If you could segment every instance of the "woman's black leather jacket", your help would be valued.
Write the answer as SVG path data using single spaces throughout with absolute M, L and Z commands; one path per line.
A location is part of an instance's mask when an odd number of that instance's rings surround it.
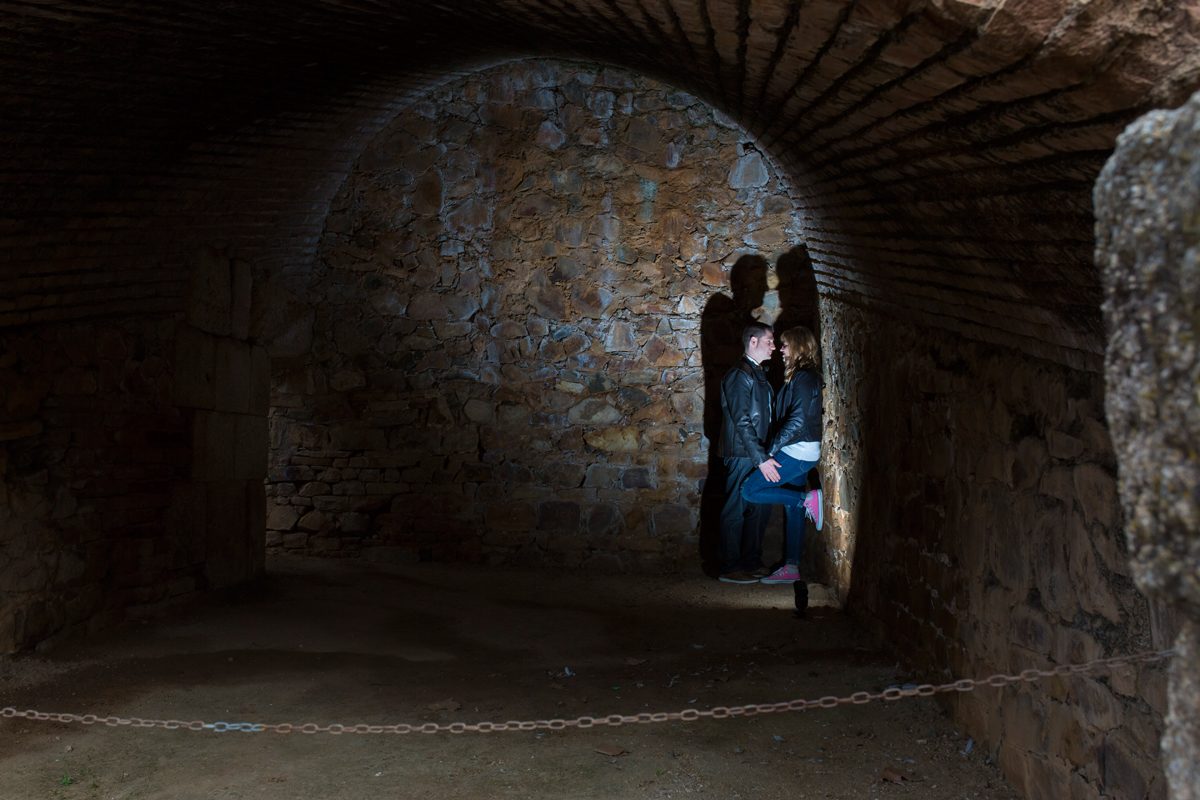
M 773 430 L 767 454 L 773 456 L 785 446 L 801 442 L 821 441 L 822 435 L 822 402 L 820 377 L 814 369 L 796 370 L 790 381 L 784 385 L 776 399 L 773 415 Z

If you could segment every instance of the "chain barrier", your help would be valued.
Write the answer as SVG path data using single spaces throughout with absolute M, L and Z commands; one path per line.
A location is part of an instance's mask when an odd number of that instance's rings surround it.
M 454 733 L 584 729 L 596 726 L 612 726 L 698 720 L 704 718 L 722 719 L 771 713 L 835 707 L 844 704 L 862 705 L 875 701 L 894 701 L 910 697 L 927 697 L 946 692 L 968 692 L 980 687 L 998 688 L 1021 682 L 1031 683 L 1047 678 L 1084 674 L 1103 668 L 1116 668 L 1165 660 L 1175 655 L 1175 650 L 1161 650 L 1091 661 L 1083 664 L 1061 665 L 1051 670 L 1027 669 L 1016 675 L 994 675 L 982 680 L 964 679 L 940 685 L 925 684 L 909 688 L 892 687 L 878 693 L 857 692 L 845 697 L 828 696 L 813 700 L 800 699 L 776 703 L 652 713 L 598 717 L 584 716 L 572 720 L 554 719 L 549 720 L 438 724 L 431 722 L 419 725 L 341 725 L 240 723 L 145 719 L 63 713 L 50 713 L 33 710 L 20 711 L 11 706 L 0 709 L 0 717 L 90 725 L 100 723 L 110 727 L 161 728 L 179 730 L 224 732 L 325 733 L 336 735 L 348 733 L 365 734 Z

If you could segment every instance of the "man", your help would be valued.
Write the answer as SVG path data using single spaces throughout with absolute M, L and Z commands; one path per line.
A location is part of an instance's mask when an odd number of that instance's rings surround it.
M 763 469 L 765 477 L 779 479 L 766 452 L 771 416 L 772 389 L 761 366 L 776 350 L 771 326 L 755 322 L 746 326 L 743 332 L 744 357 L 729 370 L 721 384 L 721 401 L 723 420 L 720 449 L 728 474 L 725 503 L 721 514 L 718 552 L 720 581 L 736 583 L 755 583 L 768 573 L 762 562 L 762 542 L 771 507 L 747 502 L 741 496 L 741 485 L 754 470 Z

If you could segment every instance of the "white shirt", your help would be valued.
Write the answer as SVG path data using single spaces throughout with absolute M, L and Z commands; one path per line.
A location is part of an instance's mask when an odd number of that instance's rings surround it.
M 820 453 L 820 441 L 814 442 L 799 442 L 790 444 L 781 448 L 780 452 L 798 461 L 813 462 L 819 461 Z

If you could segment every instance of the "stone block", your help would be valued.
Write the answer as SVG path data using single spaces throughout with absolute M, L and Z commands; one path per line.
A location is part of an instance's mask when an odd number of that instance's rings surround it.
M 1054 498 L 1064 503 L 1069 508 L 1073 507 L 1076 494 L 1073 476 L 1073 471 L 1070 467 L 1062 466 L 1056 466 L 1051 468 L 1043 474 L 1039 484 L 1040 493 Z
M 1048 463 L 1049 455 L 1044 441 L 1038 438 L 1027 437 L 1018 444 L 1012 465 L 1012 472 L 1011 485 L 1018 490 L 1035 487 L 1039 483 Z
M 541 316 L 548 319 L 564 321 L 569 319 L 566 300 L 562 292 L 552 287 L 545 286 L 531 290 L 529 299 L 537 313 Z
M 750 153 L 736 160 L 730 170 L 729 175 L 729 186 L 735 189 L 756 188 L 766 185 L 771 177 L 766 165 L 760 155 L 756 153 Z
M 635 467 L 623 471 L 621 475 L 621 486 L 625 489 L 650 489 L 655 488 L 653 477 L 648 469 L 640 467 Z
M 592 537 L 601 537 L 617 535 L 623 531 L 625 526 L 624 516 L 616 505 L 608 504 L 600 504 L 593 507 L 589 512 L 587 518 L 587 534 Z
M 174 482 L 170 488 L 170 501 L 165 517 L 168 530 L 172 533 L 182 551 L 183 557 L 188 565 L 198 565 L 204 561 L 207 544 L 207 489 L 204 483 L 197 480 Z
M 243 582 L 255 577 L 254 551 L 265 544 L 265 528 L 256 531 L 252 542 L 248 526 L 247 482 L 235 480 L 213 480 L 206 483 L 206 551 L 204 570 L 210 586 L 216 588 Z
M 547 501 L 537 504 L 537 530 L 572 532 L 579 529 L 581 509 L 578 503 L 563 501 Z
M 300 532 L 284 535 L 282 542 L 283 547 L 290 549 L 303 549 L 307 547 L 309 537 L 309 533 Z
M 1094 729 L 1103 732 L 1112 730 L 1120 724 L 1122 716 L 1121 706 L 1107 686 L 1094 679 L 1080 676 L 1076 676 L 1069 680 L 1070 693 L 1089 726 Z
M 269 420 L 264 416 L 256 416 L 238 413 L 235 417 L 235 447 L 233 477 L 240 479 L 261 479 L 266 477 L 268 465 L 269 435 Z
M 201 247 L 192 253 L 186 263 L 189 274 L 186 302 L 187 323 L 192 327 L 222 337 L 230 336 L 232 332 L 232 319 L 233 289 L 230 259 L 214 247 Z
M 301 514 L 297 507 L 289 505 L 277 505 L 272 506 L 267 516 L 266 524 L 267 530 L 286 531 L 291 530 L 299 519 Z
M 1095 520 L 1107 528 L 1113 528 L 1120 516 L 1115 480 L 1097 464 L 1084 463 L 1074 467 L 1073 480 L 1079 501 L 1083 509 L 1086 522 L 1090 524 Z
M 1100 771 L 1100 787 L 1108 797 L 1145 798 L 1151 777 L 1158 771 L 1157 765 L 1137 756 L 1128 737 L 1121 731 L 1115 731 L 1104 737 L 1098 746 L 1096 752 L 1096 762 Z
M 265 347 L 256 345 L 251 347 L 250 358 L 250 379 L 248 409 L 248 413 L 266 417 L 270 410 L 271 378 L 271 368 L 270 359 Z
M 175 405 L 188 408 L 213 409 L 216 401 L 216 339 L 191 326 L 181 324 L 176 327 L 175 337 L 173 387 L 173 401 Z
M 35 436 L 43 431 L 43 422 L 39 420 L 30 420 L 22 422 L 0 424 L 0 442 L 5 441 L 10 441 Z
M 243 414 L 248 413 L 250 404 L 251 382 L 251 346 L 230 338 L 221 338 L 216 340 L 215 363 L 215 397 L 214 408 L 219 411 Z
M 1047 434 L 1048 453 L 1054 458 L 1064 460 L 1072 460 L 1083 454 L 1085 444 L 1081 441 L 1062 432 L 1052 430 Z
M 686 423 L 699 423 L 703 421 L 704 407 L 704 398 L 693 392 L 675 393 L 671 398 L 671 404 L 680 418 Z
M 265 542 L 266 516 L 268 507 L 264 484 L 261 478 L 245 481 L 246 513 L 246 537 L 250 564 L 251 578 L 261 576 L 265 570 Z
M 364 532 L 369 529 L 370 521 L 369 515 L 362 513 L 352 512 L 338 514 L 336 518 L 338 529 L 344 532 Z
M 1160 665 L 1140 667 L 1138 681 L 1138 696 L 1143 700 L 1160 716 L 1166 716 L 1168 709 L 1168 675 Z
M 313 510 L 303 515 L 298 521 L 297 526 L 303 530 L 311 532 L 319 532 L 333 529 L 333 516 L 328 512 L 317 510 Z
M 1068 516 L 1067 533 L 1070 543 L 1070 580 L 1078 597 L 1080 606 L 1089 613 L 1100 614 L 1112 622 L 1119 623 L 1123 614 L 1111 587 L 1099 568 L 1098 561 L 1087 529 L 1081 516 L 1076 512 Z
M 1053 638 L 1053 629 L 1043 613 L 1025 604 L 1021 604 L 1014 608 L 1011 614 L 1009 627 L 1011 640 L 1016 643 L 1036 653 L 1046 656 L 1050 655 Z
M 229 480 L 235 477 L 237 415 L 221 412 L 196 410 L 192 416 L 192 477 L 196 480 Z
M 336 513 L 350 511 L 353 504 L 351 496 L 345 495 L 324 495 L 314 497 L 312 507 L 319 511 L 332 512 Z
M 263 344 L 271 357 L 284 358 L 305 357 L 312 349 L 315 312 L 311 306 L 301 301 L 279 281 L 267 281 L 252 293 L 251 331 L 255 338 Z
M 465 416 L 474 423 L 484 425 L 493 424 L 495 420 L 495 404 L 482 400 L 473 398 L 468 400 L 464 403 L 463 410 Z
M 577 551 L 587 550 L 590 545 L 589 539 L 583 535 L 573 534 L 565 534 L 557 533 L 549 537 L 547 545 L 547 550 L 551 552 L 562 553 Z
M 1103 651 L 1100 645 L 1093 636 L 1086 631 L 1059 625 L 1055 632 L 1052 650 L 1052 659 L 1059 664 L 1077 664 L 1097 659 L 1103 657 Z M 1069 580 L 1068 576 L 1063 580 Z
M 233 260 L 231 264 L 231 302 L 230 317 L 231 335 L 235 338 L 243 341 L 249 338 L 252 306 L 252 272 L 249 264 L 240 260 Z
M 573 406 L 569 411 L 567 417 L 572 424 L 585 425 L 611 425 L 620 421 L 623 415 L 618 409 L 603 400 L 595 398 L 588 398 Z
M 585 434 L 584 439 L 589 445 L 597 449 L 611 451 L 634 451 L 640 448 L 640 439 L 638 429 L 634 427 L 625 428 L 609 428 Z
M 382 429 L 366 427 L 358 425 L 336 425 L 329 429 L 330 448 L 336 450 L 353 450 L 384 451 L 388 449 L 386 433 Z
M 627 322 L 617 321 L 610 325 L 605 342 L 605 348 L 607 352 L 627 352 L 636 350 L 637 346 L 632 327 Z
M 655 153 L 661 146 L 662 135 L 658 128 L 642 117 L 632 117 L 626 124 L 620 135 L 620 141 L 633 148 L 644 153 Z
M 524 502 L 500 503 L 490 505 L 485 513 L 485 524 L 490 531 L 533 531 L 537 526 L 537 513 L 533 504 Z
M 654 533 L 659 536 L 670 534 L 678 534 L 689 533 L 695 530 L 696 524 L 693 517 L 693 509 L 689 506 L 677 504 L 666 504 L 655 507 L 651 513 L 651 519 Z
M 603 464 L 593 464 L 587 468 L 586 475 L 583 486 L 593 488 L 608 488 L 614 486 L 622 471 L 619 467 Z
M 1047 754 L 1047 744 L 1046 709 L 1042 703 L 1035 704 L 1030 691 L 1020 688 L 1015 687 L 1004 690 L 1001 701 L 1003 724 L 1004 744 L 1025 752 L 1043 755 Z

